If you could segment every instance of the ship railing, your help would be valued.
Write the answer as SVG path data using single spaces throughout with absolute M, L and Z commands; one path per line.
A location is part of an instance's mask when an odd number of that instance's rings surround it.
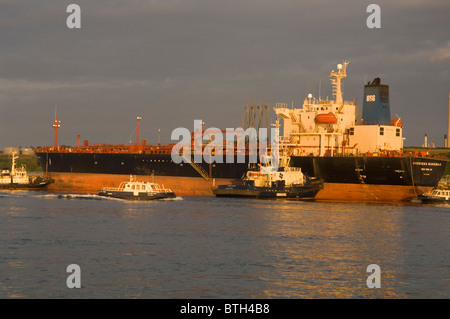
M 119 144 L 115 145 L 103 144 L 96 144 L 88 146 L 68 147 L 64 146 L 54 147 L 39 147 L 33 148 L 34 152 L 57 153 L 134 153 L 157 154 L 170 154 L 172 149 L 175 144 L 159 145 L 125 145 Z
M 158 188 L 157 186 L 154 190 L 153 188 L 153 191 L 156 192 L 171 193 L 172 191 L 172 189 L 166 188 L 163 186 L 161 187 L 160 185 Z
M 117 187 L 106 187 L 99 189 L 102 191 L 123 191 L 124 189 L 125 188 Z
M 156 192 L 172 192 L 172 190 L 168 188 L 165 188 L 160 186 L 154 187 L 154 186 L 150 189 L 130 189 L 130 191 L 137 191 Z M 104 187 L 99 190 L 101 191 L 124 191 L 125 188 L 123 187 Z

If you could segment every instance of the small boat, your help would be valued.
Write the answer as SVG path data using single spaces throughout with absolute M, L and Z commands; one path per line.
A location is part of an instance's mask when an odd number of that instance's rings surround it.
M 423 203 L 439 203 L 450 202 L 450 189 L 435 189 L 430 193 L 426 193 L 418 197 L 422 202 Z
M 220 185 L 212 191 L 216 197 L 236 197 L 259 198 L 277 198 L 298 199 L 309 200 L 313 199 L 323 186 L 323 179 L 311 178 L 302 173 L 301 168 L 291 167 L 288 165 L 290 158 L 287 158 L 287 165 L 278 169 L 277 171 L 268 173 L 263 171 L 263 167 L 267 165 L 267 161 L 261 161 L 260 171 L 248 171 L 242 179 L 244 185 Z
M 35 178 L 29 176 L 24 165 L 17 169 L 15 160 L 18 158 L 15 153 L 12 153 L 12 161 L 11 170 L 5 169 L 0 170 L 0 189 L 13 190 L 27 190 L 42 189 L 49 184 L 53 182 L 53 180 L 47 177 L 39 176 Z
M 133 176 L 130 176 L 130 180 L 126 182 L 122 182 L 117 188 L 104 188 L 100 189 L 98 195 L 108 197 L 131 200 L 154 200 L 168 198 L 175 198 L 176 196 L 174 192 L 170 189 L 165 188 L 156 183 L 150 182 L 142 182 L 134 180 Z

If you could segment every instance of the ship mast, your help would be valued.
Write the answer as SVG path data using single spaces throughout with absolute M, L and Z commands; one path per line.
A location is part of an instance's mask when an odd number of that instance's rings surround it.
M 449 93 L 449 107 L 448 111 L 449 113 L 448 124 L 448 128 L 447 143 L 446 147 L 450 148 L 450 91 Z
M 57 139 L 58 129 L 60 126 L 58 118 L 56 114 L 56 106 L 55 108 L 55 117 L 53 126 L 54 128 L 54 148 L 56 149 L 58 147 L 57 144 Z
M 342 90 L 341 83 L 341 79 L 346 77 L 346 68 L 349 63 L 349 62 L 344 60 L 342 64 L 338 64 L 337 67 L 338 71 L 336 73 L 333 69 L 329 75 L 330 79 L 331 77 L 331 82 L 333 86 L 333 94 L 335 97 L 336 104 L 342 105 L 343 103 Z
M 17 160 L 16 153 L 14 152 L 12 152 L 12 163 L 11 172 L 11 176 L 15 176 L 16 175 L 15 160 L 16 158 Z
M 139 145 L 140 143 L 140 122 L 142 118 L 139 115 L 137 118 L 137 124 L 135 136 L 135 145 Z

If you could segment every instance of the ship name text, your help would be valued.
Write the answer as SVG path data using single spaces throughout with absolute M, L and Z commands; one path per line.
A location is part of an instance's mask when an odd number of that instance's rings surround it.
M 441 166 L 442 164 L 443 163 L 435 162 L 413 162 L 413 165 L 431 166 Z

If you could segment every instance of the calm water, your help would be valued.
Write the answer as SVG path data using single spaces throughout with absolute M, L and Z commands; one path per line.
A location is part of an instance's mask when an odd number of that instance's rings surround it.
M 358 298 L 450 298 L 450 205 L 427 206 L 418 204 L 401 205 L 274 201 L 185 197 L 172 200 L 135 203 L 101 198 L 93 195 L 60 195 L 41 192 L 1 192 L 0 197 L 0 298 Z M 66 266 L 77 263 L 81 269 L 81 289 L 68 289 Z M 365 283 L 369 274 L 365 271 L 369 264 L 378 264 L 381 269 L 381 288 L 369 289 Z

